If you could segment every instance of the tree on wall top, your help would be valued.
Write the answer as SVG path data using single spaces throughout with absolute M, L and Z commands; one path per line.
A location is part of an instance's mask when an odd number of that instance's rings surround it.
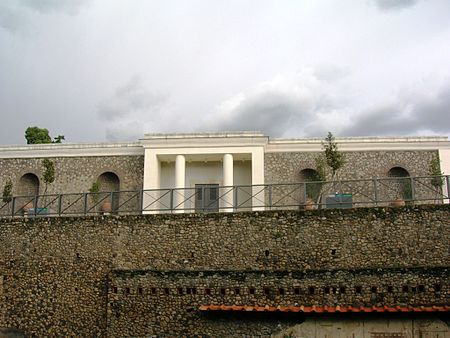
M 59 135 L 52 140 L 52 138 L 50 137 L 48 129 L 44 128 L 40 128 L 36 126 L 32 127 L 28 127 L 25 132 L 25 137 L 28 145 L 29 144 L 41 144 L 56 143 L 60 143 L 65 139 L 64 135 Z

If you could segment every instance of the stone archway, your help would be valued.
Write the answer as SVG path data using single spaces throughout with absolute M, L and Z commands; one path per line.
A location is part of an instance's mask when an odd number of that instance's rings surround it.
M 391 168 L 388 172 L 388 177 L 392 178 L 390 181 L 391 186 L 394 191 L 396 191 L 396 198 L 400 198 L 406 200 L 411 200 L 413 197 L 413 190 L 410 178 L 409 172 L 404 168 L 399 166 L 396 166 Z
M 322 187 L 322 183 L 320 183 L 319 173 L 315 170 L 310 168 L 305 168 L 299 172 L 299 176 L 300 182 L 305 182 L 306 184 L 304 189 L 301 193 L 304 195 L 303 199 L 310 200 L 314 202 L 318 200 Z
M 31 173 L 25 173 L 19 180 L 18 188 L 17 193 L 20 196 L 34 196 L 39 195 L 39 188 L 40 184 L 39 179 L 35 174 Z
M 104 172 L 96 179 L 99 184 L 99 193 L 109 193 L 110 195 L 104 200 L 111 202 L 111 212 L 117 212 L 119 208 L 120 188 L 120 179 L 116 173 L 112 172 Z

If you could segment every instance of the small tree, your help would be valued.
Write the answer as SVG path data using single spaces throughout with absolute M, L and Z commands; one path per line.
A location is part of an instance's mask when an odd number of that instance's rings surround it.
M 442 176 L 443 174 L 440 167 L 440 161 L 438 157 L 434 157 L 430 162 L 429 172 L 432 177 L 430 182 L 433 187 L 434 187 L 436 194 L 436 199 L 437 197 L 438 199 L 442 192 L 442 185 L 444 184 L 444 180 Z
M 344 166 L 346 162 L 344 154 L 339 151 L 337 144 L 333 135 L 330 131 L 322 143 L 322 147 L 324 151 L 324 153 L 315 158 L 316 166 L 316 178 L 318 182 L 324 182 L 326 179 L 326 167 L 330 168 L 332 173 L 331 180 L 333 181 L 337 175 L 338 170 Z M 315 188 L 313 186 L 316 202 L 318 204 L 320 204 L 323 196 L 323 183 L 318 183 Z
M 331 180 L 334 180 L 338 170 L 344 166 L 346 162 L 345 157 L 343 153 L 339 152 L 337 144 L 333 135 L 330 131 L 322 144 L 326 161 L 326 164 L 330 167 L 332 171 L 332 175 Z
M 64 135 L 59 135 L 52 140 L 52 138 L 50 137 L 48 129 L 44 128 L 40 128 L 36 126 L 32 127 L 28 127 L 25 132 L 25 137 L 28 145 L 29 144 L 41 144 L 56 143 L 60 143 L 65 139 Z
M 10 179 L 8 179 L 4 186 L 2 196 L 2 200 L 4 203 L 8 203 L 12 201 L 12 193 L 13 185 Z
M 94 181 L 89 189 L 90 194 L 91 192 L 91 197 L 94 203 L 97 203 L 99 198 L 99 194 L 98 194 L 100 190 L 101 185 L 100 184 L 97 180 L 95 183 Z
M 44 195 L 46 195 L 48 187 L 48 185 L 54 182 L 55 178 L 55 173 L 54 162 L 48 159 L 43 159 L 42 162 L 43 168 L 44 166 L 43 180 L 45 184 Z
M 430 161 L 429 174 L 434 177 L 431 180 L 431 184 L 437 189 L 441 189 L 443 184 L 443 178 L 441 177 L 443 174 L 440 167 L 440 161 L 438 157 L 434 158 Z
M 321 194 L 323 183 L 326 180 L 325 163 L 323 156 L 319 156 L 315 158 L 315 169 L 314 174 L 307 180 L 312 183 L 306 183 L 305 190 L 306 188 L 306 197 L 314 202 L 318 202 L 319 198 Z

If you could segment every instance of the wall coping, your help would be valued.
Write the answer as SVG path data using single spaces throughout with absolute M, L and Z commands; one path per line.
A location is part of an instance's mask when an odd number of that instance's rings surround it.
M 0 158 L 27 158 L 50 157 L 71 157 L 144 155 L 145 148 L 182 149 L 193 147 L 203 148 L 222 147 L 264 147 L 266 153 L 287 152 L 318 152 L 322 151 L 323 138 L 270 138 L 260 132 L 244 131 L 242 132 L 195 133 L 179 133 L 165 134 L 161 133 L 145 134 L 143 139 L 135 142 L 109 143 L 70 143 L 26 145 L 12 145 L 0 146 Z M 450 142 L 446 136 L 425 136 L 415 137 L 335 137 L 341 151 L 389 151 L 412 150 L 429 150 L 450 149 Z
M 144 156 L 144 150 L 139 142 L 131 142 L 127 143 L 72 143 L 50 144 L 17 145 L 5 146 L 0 146 L 0 158 L 28 158 L 51 157 L 79 157 L 102 156 L 123 156 L 132 155 L 137 156 L 139 155 Z

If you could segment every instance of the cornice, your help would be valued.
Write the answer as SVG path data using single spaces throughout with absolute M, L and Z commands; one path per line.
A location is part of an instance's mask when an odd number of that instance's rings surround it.
M 358 137 L 336 138 L 336 142 L 342 151 L 389 151 L 412 150 L 427 150 L 450 149 L 450 143 L 447 137 L 443 136 L 431 137 Z M 277 152 L 315 152 L 322 151 L 322 145 L 323 139 L 319 138 L 312 138 L 308 139 L 270 139 L 266 149 L 266 153 Z
M 29 158 L 52 157 L 81 157 L 104 156 L 133 156 L 144 155 L 144 150 L 142 146 L 139 142 L 135 142 L 131 143 L 96 143 L 74 144 L 42 144 L 34 145 L 12 146 L 4 146 L 0 147 L 0 158 Z

